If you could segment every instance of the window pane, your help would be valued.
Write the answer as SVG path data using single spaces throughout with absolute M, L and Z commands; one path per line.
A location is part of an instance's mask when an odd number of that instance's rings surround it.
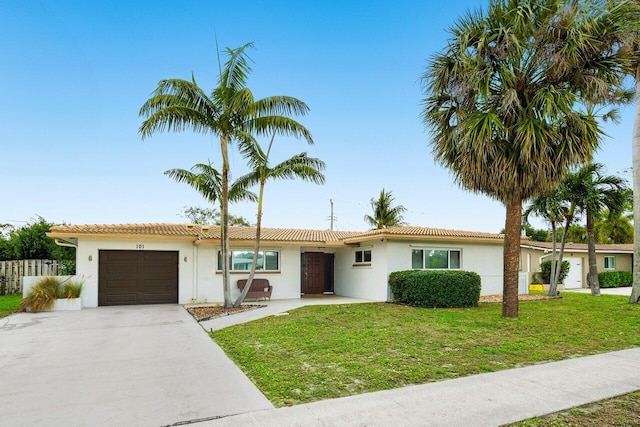
M 265 260 L 265 270 L 275 271 L 279 270 L 278 261 L 278 252 L 274 251 L 266 251 L 264 252 Z
M 615 269 L 615 258 L 610 256 L 604 258 L 605 264 L 605 269 Z
M 412 269 L 422 269 L 423 267 L 423 250 L 418 250 L 414 249 L 413 251 L 412 249 Z
M 455 269 L 460 269 L 460 251 L 456 250 L 450 250 L 449 253 L 450 267 L 448 268 Z
M 356 251 L 355 254 L 355 262 L 358 263 L 362 263 L 363 261 L 363 252 L 361 251 Z
M 222 258 L 221 251 L 218 251 L 217 254 L 217 270 L 220 271 L 222 270 Z
M 250 270 L 253 259 L 253 251 L 232 251 L 232 270 L 237 271 L 246 271 Z
M 444 269 L 448 268 L 448 251 L 444 250 L 432 250 L 427 252 L 426 259 L 426 268 L 437 269 Z
M 363 261 L 366 262 L 371 262 L 371 250 L 365 250 L 363 254 Z

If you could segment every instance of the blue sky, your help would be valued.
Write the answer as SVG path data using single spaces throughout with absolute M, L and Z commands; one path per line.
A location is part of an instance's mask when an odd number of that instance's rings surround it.
M 420 119 L 422 97 L 419 78 L 431 56 L 445 46 L 447 30 L 466 10 L 486 6 L 484 0 L 451 0 L 438 7 L 427 1 L 280 1 L 258 2 L 198 1 L 180 2 L 158 1 L 38 1 L 0 0 L 0 129 L 2 198 L 0 221 L 21 225 L 38 215 L 52 222 L 81 223 L 185 222 L 179 215 L 185 206 L 208 206 L 195 191 L 162 175 L 169 168 L 190 168 L 194 163 L 210 161 L 220 167 L 219 144 L 215 137 L 181 133 L 160 133 L 142 142 L 138 132 L 141 121 L 137 112 L 161 78 L 195 78 L 208 93 L 217 82 L 216 34 L 220 49 L 254 42 L 252 72 L 248 84 L 255 96 L 292 95 L 309 104 L 311 114 L 299 120 L 314 134 L 315 146 L 296 140 L 276 139 L 274 163 L 304 151 L 327 162 L 325 186 L 299 182 L 268 183 L 265 193 L 264 226 L 328 229 L 331 198 L 334 202 L 335 228 L 341 230 L 366 230 L 363 216 L 370 212 L 369 200 L 385 188 L 408 210 L 404 219 L 413 225 L 496 232 L 504 226 L 504 207 L 486 196 L 474 195 L 457 188 L 448 171 L 433 162 L 428 135 Z M 631 140 L 634 106 L 623 108 L 620 124 L 605 126 L 608 137 L 595 157 L 613 174 L 631 166 Z M 251 204 L 232 205 L 232 213 L 255 221 L 255 206 Z M 236 177 L 245 172 L 243 159 L 236 152 L 232 156 L 232 172 Z

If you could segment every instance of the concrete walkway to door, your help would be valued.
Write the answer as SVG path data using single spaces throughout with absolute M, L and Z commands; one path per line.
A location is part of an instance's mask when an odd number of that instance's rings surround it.
M 181 305 L 149 305 L 90 308 L 75 312 L 33 313 L 17 313 L 0 320 L 0 408 L 0 424 L 9 426 L 158 426 L 209 419 L 245 412 L 269 409 L 274 407 L 200 327 Z
M 233 325 L 246 323 L 255 320 L 277 314 L 282 313 L 308 305 L 326 305 L 343 304 L 366 303 L 371 303 L 376 301 L 333 295 L 309 295 L 299 298 L 267 301 L 261 300 L 255 302 L 251 301 L 246 302 L 247 305 L 255 305 L 262 306 L 261 308 L 243 312 L 229 316 L 220 317 L 205 321 L 199 323 L 207 331 L 216 331 Z M 207 304 L 193 304 L 193 306 L 205 305 Z

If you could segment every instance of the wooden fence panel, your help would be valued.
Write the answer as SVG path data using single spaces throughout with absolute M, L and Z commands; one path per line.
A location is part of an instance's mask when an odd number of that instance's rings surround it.
M 22 276 L 37 276 L 58 275 L 59 261 L 51 260 L 12 260 L 10 261 L 0 261 L 0 295 L 7 294 L 18 294 L 22 292 Z

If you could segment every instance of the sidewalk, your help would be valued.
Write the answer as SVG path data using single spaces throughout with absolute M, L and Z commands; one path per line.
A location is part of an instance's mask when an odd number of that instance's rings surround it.
M 290 407 L 247 413 L 195 424 L 199 426 L 367 426 L 496 426 L 558 411 L 634 391 L 640 390 L 640 348 L 602 354 L 432 383 L 323 401 Z

